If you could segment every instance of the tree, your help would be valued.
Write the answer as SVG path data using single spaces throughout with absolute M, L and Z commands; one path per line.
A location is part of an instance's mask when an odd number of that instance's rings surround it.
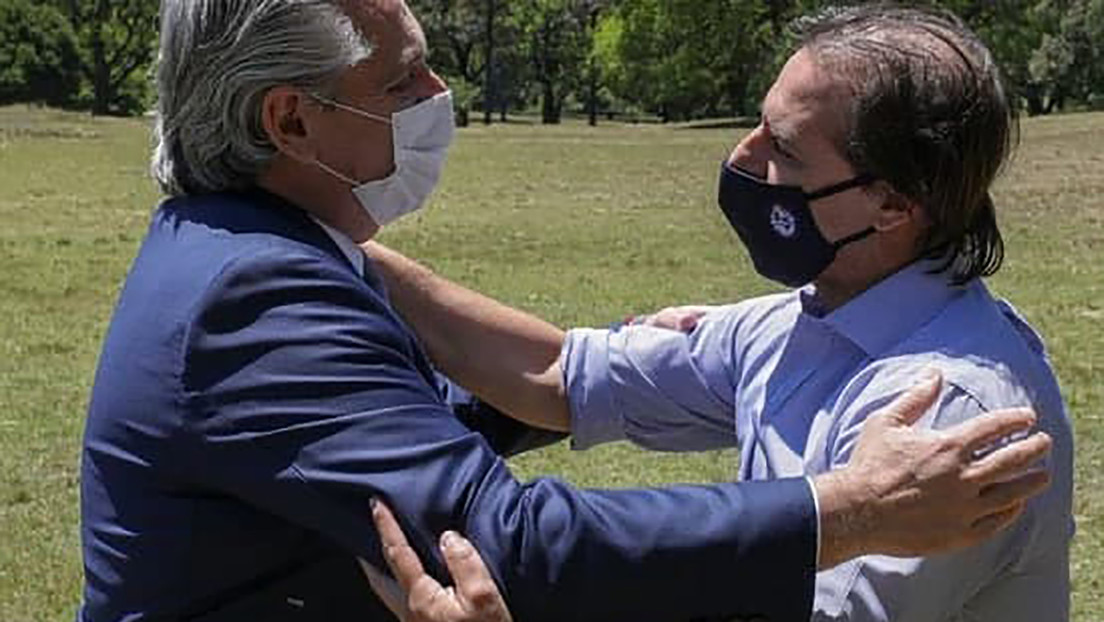
M 587 84 L 586 103 L 589 126 L 596 126 L 600 104 L 599 97 L 599 86 L 601 79 L 601 62 L 596 41 L 599 25 L 600 15 L 612 5 L 612 0 L 587 0 L 585 9 L 587 14 L 586 23 L 587 35 L 590 41 L 589 49 L 586 62 L 586 80 Z
M 541 102 L 542 122 L 546 124 L 557 124 L 561 122 L 563 105 L 568 95 L 575 91 L 580 83 L 591 40 L 587 25 L 590 20 L 591 3 L 584 0 L 522 0 L 517 2 L 516 17 L 531 72 L 531 77 L 538 87 Z
M 973 0 L 942 0 L 939 4 L 955 12 L 974 29 L 989 47 L 1013 89 L 1022 98 L 1029 115 L 1047 114 L 1062 109 L 1069 99 L 1087 99 L 1092 96 L 1094 77 L 1104 73 L 1100 68 L 1104 60 L 1104 0 L 1003 0 L 999 2 L 977 2 Z
M 513 100 L 513 88 L 518 76 L 514 66 L 516 55 L 511 49 L 518 38 L 510 18 L 511 3 L 506 0 L 413 0 L 409 3 L 423 25 L 430 51 L 430 61 L 436 71 L 448 80 L 456 93 L 462 92 L 466 94 L 464 107 L 457 101 L 458 118 L 463 124 L 467 123 L 471 105 L 478 102 L 482 105 L 485 122 L 490 122 L 490 116 L 497 108 L 505 119 L 506 109 Z
M 1091 103 L 1104 94 L 1104 0 L 1074 0 L 1062 12 L 1059 32 L 1055 35 L 1044 35 L 1043 44 L 1032 56 L 1032 73 L 1041 79 L 1054 82 L 1057 86 L 1056 104 L 1059 109 L 1066 97 Z
M 28 0 L 0 0 L 0 103 L 37 102 L 58 106 L 70 104 L 79 89 L 81 61 L 77 40 L 65 16 L 52 6 L 33 4 Z
M 928 0 L 925 4 L 942 7 L 959 16 L 988 46 L 1012 89 L 1030 115 L 1046 114 L 1059 110 L 1070 100 L 1089 101 L 1100 88 L 1101 76 L 1104 71 L 1104 0 L 1008 0 L 992 1 L 964 0 Z M 798 0 L 793 13 L 810 10 L 828 4 L 823 0 Z
M 492 117 L 495 100 L 495 81 L 496 75 L 494 62 L 495 58 L 495 41 L 496 19 L 500 3 L 495 0 L 485 0 L 484 56 L 485 60 L 483 101 L 484 111 L 484 124 L 489 126 L 492 122 Z
M 62 4 L 81 43 L 87 52 L 84 74 L 92 86 L 93 96 L 91 107 L 93 114 L 136 114 L 144 111 L 148 87 L 144 75 L 153 59 L 157 39 L 158 17 L 158 3 L 147 0 L 54 0 Z
M 611 86 L 616 95 L 658 114 L 664 121 L 689 118 L 702 115 L 744 114 L 751 106 L 749 87 L 755 77 L 768 68 L 762 66 L 771 57 L 775 32 L 770 3 L 758 0 L 623 0 L 600 24 L 596 44 Z

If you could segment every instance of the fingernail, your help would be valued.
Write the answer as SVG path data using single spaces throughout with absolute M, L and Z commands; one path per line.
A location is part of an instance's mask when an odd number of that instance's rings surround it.
M 457 551 L 461 545 L 458 534 L 452 531 L 447 531 L 442 534 L 440 541 L 441 547 L 446 550 Z
M 377 498 L 373 497 L 370 500 L 370 508 L 374 515 L 378 510 L 379 506 L 379 502 Z
M 928 367 L 923 370 L 922 376 L 922 382 L 929 383 L 937 381 L 941 378 L 941 373 L 939 369 L 934 367 Z

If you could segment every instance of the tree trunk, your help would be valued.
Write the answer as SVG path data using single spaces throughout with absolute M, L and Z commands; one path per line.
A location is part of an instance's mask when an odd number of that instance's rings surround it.
M 1051 93 L 1049 97 L 1044 114 L 1048 115 L 1052 113 L 1056 110 L 1060 111 L 1064 107 L 1065 93 L 1063 87 L 1060 85 L 1056 85 Z
M 588 63 L 589 67 L 588 76 L 588 100 L 587 104 L 588 112 L 588 122 L 591 127 L 597 126 L 598 118 L 598 64 L 592 53 Z M 593 41 L 594 34 L 597 30 L 597 26 L 599 11 L 595 7 L 590 14 L 590 35 Z
M 484 73 L 484 125 L 491 125 L 495 99 L 494 88 L 495 73 L 494 68 L 494 60 L 495 42 L 494 33 L 496 6 L 495 0 L 486 0 L 486 43 Z
M 1028 84 L 1025 88 L 1023 94 L 1026 101 L 1029 116 L 1038 116 L 1045 113 L 1045 108 L 1039 86 L 1035 84 Z
M 588 98 L 588 122 L 589 126 L 593 127 L 597 126 L 598 120 L 597 82 L 593 71 L 590 80 Z
M 93 115 L 106 115 L 110 113 L 110 104 L 112 100 L 110 68 L 107 63 L 103 28 L 110 15 L 108 0 L 97 0 L 90 32 L 90 44 L 92 60 L 92 84 L 94 97 L 92 111 Z
M 561 105 L 556 96 L 554 85 L 550 82 L 544 82 L 542 85 L 542 123 L 545 124 L 555 125 L 561 123 Z

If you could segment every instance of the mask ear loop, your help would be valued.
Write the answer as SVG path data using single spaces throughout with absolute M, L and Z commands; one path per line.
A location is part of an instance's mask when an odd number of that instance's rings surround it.
M 848 245 L 864 239 L 876 233 L 877 229 L 873 226 L 871 226 L 866 229 L 841 239 L 831 244 L 836 251 L 838 251 Z
M 314 93 L 309 93 L 309 95 L 321 104 L 331 106 L 343 111 L 371 120 L 391 125 L 393 120 L 388 116 L 380 115 L 363 110 Z
M 392 120 L 388 117 L 376 114 L 353 107 L 312 92 L 308 95 L 323 105 L 331 106 L 343 111 L 360 116 L 367 119 L 387 124 L 392 126 Z M 358 182 L 334 169 L 316 158 L 315 161 L 316 165 L 332 176 L 354 187 L 360 185 Z
M 316 158 L 315 163 L 317 166 L 334 177 L 354 187 L 360 185 L 359 183 L 322 162 Z
M 869 174 L 862 174 L 851 179 L 840 182 L 810 193 L 806 193 L 806 200 L 812 201 L 824 198 L 858 187 L 866 186 L 877 180 L 876 176 Z
M 876 176 L 869 174 L 863 174 L 805 195 L 808 202 L 828 197 L 854 188 L 866 186 L 877 180 Z M 863 230 L 831 243 L 836 252 L 848 245 L 862 240 L 876 233 L 876 227 L 871 226 Z

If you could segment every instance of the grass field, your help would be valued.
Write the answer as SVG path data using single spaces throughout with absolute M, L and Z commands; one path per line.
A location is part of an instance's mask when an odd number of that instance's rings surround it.
M 77 464 L 84 411 L 100 342 L 118 290 L 158 196 L 146 173 L 149 130 L 142 120 L 95 119 L 51 111 L 0 107 L 0 622 L 71 620 L 80 595 Z M 771 287 L 756 277 L 713 203 L 719 161 L 739 136 L 733 131 L 618 126 L 545 128 L 513 125 L 462 130 L 441 189 L 429 210 L 390 229 L 382 239 L 456 279 L 564 325 L 604 324 L 621 316 L 679 302 L 723 302 L 771 291 Z M 1077 431 L 1076 513 L 1079 525 L 1072 562 L 1074 619 L 1081 622 L 1104 620 L 1104 463 L 1104 283 L 1104 113 L 1030 120 L 1017 161 L 999 187 L 998 199 L 1009 252 L 1005 269 L 992 281 L 1046 336 Z M 573 455 L 560 446 L 515 460 L 518 475 L 554 474 L 580 484 L 600 486 L 728 480 L 735 475 L 735 455 L 726 452 L 676 456 L 647 454 L 621 445 Z

